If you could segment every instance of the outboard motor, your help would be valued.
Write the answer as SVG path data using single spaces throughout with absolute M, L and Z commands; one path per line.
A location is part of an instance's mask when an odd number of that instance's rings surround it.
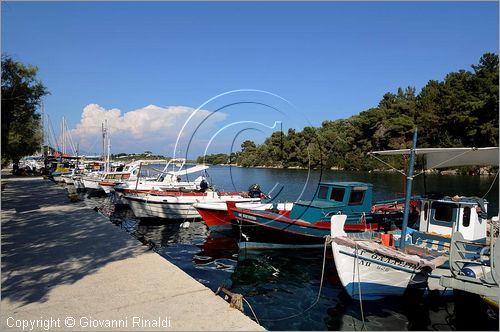
M 262 192 L 260 188 L 260 185 L 256 184 L 252 184 L 248 189 L 248 194 L 250 198 L 261 198 L 262 196 Z
M 200 192 L 205 192 L 208 188 L 208 184 L 206 180 L 204 178 L 200 183 Z

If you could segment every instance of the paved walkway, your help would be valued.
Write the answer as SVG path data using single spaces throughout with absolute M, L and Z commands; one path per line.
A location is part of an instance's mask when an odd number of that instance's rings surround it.
M 0 329 L 21 330 L 22 324 L 29 324 L 24 330 L 44 330 L 49 325 L 51 330 L 264 330 L 259 325 L 237 310 L 229 307 L 228 303 L 174 265 L 142 245 L 136 240 L 110 223 L 105 217 L 79 203 L 69 203 L 66 190 L 49 181 L 38 178 L 5 178 L 1 181 L 7 185 L 1 195 L 1 269 L 1 316 Z

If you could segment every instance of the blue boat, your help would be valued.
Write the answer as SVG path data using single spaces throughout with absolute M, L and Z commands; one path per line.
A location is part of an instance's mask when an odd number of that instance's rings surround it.
M 371 213 L 373 188 L 372 184 L 360 182 L 320 182 L 312 200 L 308 201 L 301 200 L 295 203 L 289 214 L 282 211 L 257 211 L 248 209 L 236 208 L 234 203 L 228 202 L 228 211 L 233 222 L 233 226 L 240 235 L 241 241 L 255 243 L 256 248 L 263 247 L 262 243 L 274 245 L 270 246 L 323 245 L 326 236 L 330 234 L 331 220 L 332 215 L 343 214 L 347 215 L 345 230 L 354 232 L 358 231 L 379 230 L 384 218 L 390 215 L 375 214 Z

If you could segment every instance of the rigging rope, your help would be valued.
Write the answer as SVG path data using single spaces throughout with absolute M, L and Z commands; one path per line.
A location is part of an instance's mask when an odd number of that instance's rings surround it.
M 483 199 L 487 196 L 493 187 L 494 184 L 498 176 L 499 173 L 498 170 L 489 188 L 486 193 L 482 196 Z
M 400 173 L 406 177 L 408 175 L 403 172 L 399 170 L 393 166 L 387 163 L 373 154 L 371 152 L 369 155 L 392 169 Z
M 442 162 L 437 164 L 438 165 L 434 165 L 430 168 L 437 168 L 437 167 L 442 165 L 463 155 L 468 153 L 472 151 L 476 151 L 477 150 L 476 148 L 472 148 L 472 149 L 465 151 L 464 152 L 457 155 L 446 160 Z M 420 175 L 426 171 L 422 171 L 422 172 L 416 174 L 415 173 L 413 177 L 419 176 Z

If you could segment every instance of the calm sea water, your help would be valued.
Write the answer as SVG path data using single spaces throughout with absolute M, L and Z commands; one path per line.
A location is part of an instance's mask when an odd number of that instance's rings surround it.
M 131 234 L 215 292 L 220 285 L 242 295 L 251 305 L 260 324 L 270 330 L 498 330 L 498 312 L 490 309 L 476 297 L 441 297 L 437 294 L 420 299 L 398 298 L 359 302 L 350 300 L 343 290 L 336 272 L 331 250 L 327 250 L 322 288 L 319 296 L 324 250 L 263 250 L 259 251 L 239 250 L 236 238 L 228 234 L 210 232 L 202 222 L 191 222 L 188 228 L 182 228 L 179 223 L 170 223 L 160 220 L 137 220 L 129 209 L 113 209 L 108 198 L 87 198 L 86 203 L 92 206 L 98 206 L 111 214 L 111 221 Z M 402 176 L 397 173 L 381 173 L 330 171 L 325 172 L 300 170 L 252 169 L 230 167 L 211 167 L 209 171 L 213 183 L 218 189 L 227 191 L 245 190 L 253 183 L 259 183 L 263 191 L 270 193 L 278 201 L 293 201 L 299 198 L 310 199 L 318 181 L 358 181 L 369 182 L 374 185 L 374 200 L 397 198 L 403 190 Z M 487 193 L 494 177 L 437 176 L 426 176 L 426 192 L 435 191 L 450 195 L 473 195 L 481 197 Z M 489 215 L 498 214 L 498 183 L 495 183 L 486 197 L 490 203 Z M 414 193 L 424 192 L 424 179 L 422 175 L 415 180 Z M 255 319 L 249 307 L 245 303 L 245 314 Z

